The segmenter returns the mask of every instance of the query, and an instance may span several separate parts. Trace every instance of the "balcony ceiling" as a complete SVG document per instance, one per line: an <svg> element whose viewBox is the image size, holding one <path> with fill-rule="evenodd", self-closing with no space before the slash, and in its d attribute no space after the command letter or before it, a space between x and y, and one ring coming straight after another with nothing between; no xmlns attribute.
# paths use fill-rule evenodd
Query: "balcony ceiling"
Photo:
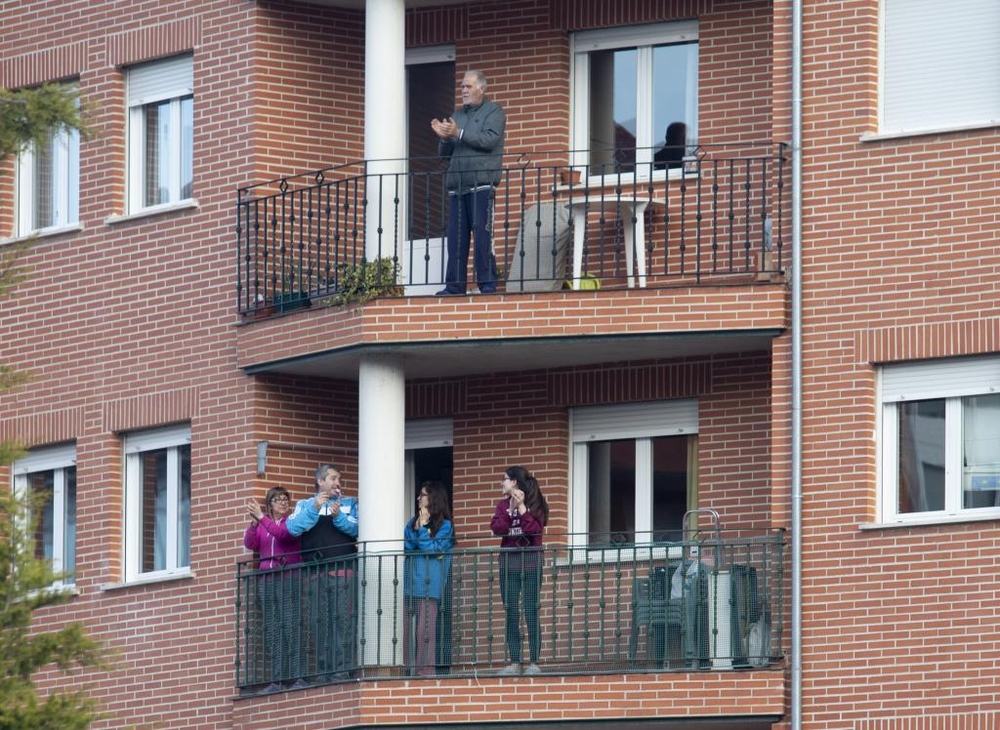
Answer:
<svg viewBox="0 0 1000 730"><path fill-rule="evenodd" d="M366 0L288 0L294 4L305 4L329 7L335 7L360 10L364 9ZM430 7L436 7L448 5L456 5L468 2L468 0L404 0L404 4L406 8Z"/></svg>
<svg viewBox="0 0 1000 730"><path fill-rule="evenodd" d="M330 352L321 352L283 360L256 363L245 368L249 374L270 372L301 376L356 380L362 357L397 357L409 378L457 377L480 374L594 365L601 363L708 356L718 354L770 350L772 339L781 333L776 330L720 331L695 334L689 333L530 338L493 340L417 342L394 344L363 344Z"/></svg>
<svg viewBox="0 0 1000 730"><path fill-rule="evenodd" d="M592 730L598 727L602 730L770 730L774 723L781 721L782 717L775 715L752 716L748 715L728 718L706 718L698 717L621 720L609 719L595 723L591 721L578 722L572 721L557 722L549 721L543 723L531 722L511 722L468 725L464 724L430 725L400 725L398 730L485 730L502 727L508 730Z"/></svg>

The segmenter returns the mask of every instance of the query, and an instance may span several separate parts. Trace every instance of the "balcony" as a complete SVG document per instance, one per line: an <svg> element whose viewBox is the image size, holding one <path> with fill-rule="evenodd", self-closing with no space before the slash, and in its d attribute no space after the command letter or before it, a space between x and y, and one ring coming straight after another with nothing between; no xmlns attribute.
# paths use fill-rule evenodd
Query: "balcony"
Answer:
<svg viewBox="0 0 1000 730"><path fill-rule="evenodd" d="M442 555L412 554L363 543L357 556L309 562L261 572L248 560L237 565L236 626L237 631L236 684L244 698L287 688L411 678L415 681L480 678L496 675L509 663L498 562L506 557L500 549L464 548ZM619 544L593 536L548 536L549 545L536 554L541 565L538 610L541 644L538 663L545 676L727 672L778 667L783 659L784 532L770 531L757 533L724 533L681 541ZM403 592L414 561L441 561L448 577L436 617L421 628ZM434 644L421 674L414 665L417 635ZM524 666L529 662L528 638L524 635ZM346 637L342 644L331 639L338 635Z"/></svg>
<svg viewBox="0 0 1000 730"><path fill-rule="evenodd" d="M568 164L577 153L542 151L506 155L495 197L493 243L500 292L526 294L556 290L635 289L780 280L787 258L789 211L786 182L790 168L783 145L740 146L697 147L673 170L654 169L653 163L614 163L600 168ZM338 305L384 296L429 295L443 287L449 194L445 186L446 161L439 158L412 158L408 160L357 162L241 188L237 199L238 313L251 320L320 303Z"/></svg>

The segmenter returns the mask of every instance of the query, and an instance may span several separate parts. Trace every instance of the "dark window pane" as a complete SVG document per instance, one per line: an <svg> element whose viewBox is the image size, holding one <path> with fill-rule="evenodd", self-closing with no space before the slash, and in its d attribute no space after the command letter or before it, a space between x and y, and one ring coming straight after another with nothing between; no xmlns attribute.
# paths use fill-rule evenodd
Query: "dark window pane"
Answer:
<svg viewBox="0 0 1000 730"><path fill-rule="evenodd" d="M653 130L657 145L664 143L668 124L677 121L686 123L687 140L697 139L697 103L698 46L696 42L658 46L653 49Z"/></svg>
<svg viewBox="0 0 1000 730"><path fill-rule="evenodd" d="M636 78L637 50L633 48L590 53L590 126L591 174L610 174L616 171L629 171L634 169L637 125Z"/></svg>
<svg viewBox="0 0 1000 730"><path fill-rule="evenodd" d="M180 199L188 199L193 197L193 97L187 97L180 100L181 124L181 132L180 136L181 146L180 151Z"/></svg>
<svg viewBox="0 0 1000 730"><path fill-rule="evenodd" d="M28 474L28 489L32 506L38 510L36 517L34 538L35 542L34 550L36 558L42 560L51 560L54 556L54 502L53 498L54 480L54 471L49 470Z"/></svg>
<svg viewBox="0 0 1000 730"><path fill-rule="evenodd" d="M945 503L945 400L938 399L903 403L899 405L898 508L900 514L944 510Z"/></svg>
<svg viewBox="0 0 1000 730"><path fill-rule="evenodd" d="M589 472L588 497L588 522L592 544L605 544L618 541L631 542L635 541L635 440L629 440L595 442L588 445Z"/></svg>
<svg viewBox="0 0 1000 730"><path fill-rule="evenodd" d="M142 572L149 572L165 569L166 531L166 461L167 453L165 449L144 452L140 457L141 511L142 534L140 563Z"/></svg>
<svg viewBox="0 0 1000 730"><path fill-rule="evenodd" d="M73 574L75 570L76 509L76 496L77 492L76 475L76 466L64 469L65 489L65 498L66 518L64 536L64 548L63 571L68 574L66 580L71 583L75 581Z"/></svg>
<svg viewBox="0 0 1000 730"><path fill-rule="evenodd" d="M653 540L658 541L678 541L682 539L682 517L688 508L688 459L689 437L683 436L653 438Z"/></svg>
<svg viewBox="0 0 1000 730"><path fill-rule="evenodd" d="M179 477L180 481L178 493L179 502L178 509L178 520L179 520L177 541L178 549L177 563L178 567L185 567L190 565L190 531L191 481L190 446L186 445L178 448L180 461L180 470Z"/></svg>

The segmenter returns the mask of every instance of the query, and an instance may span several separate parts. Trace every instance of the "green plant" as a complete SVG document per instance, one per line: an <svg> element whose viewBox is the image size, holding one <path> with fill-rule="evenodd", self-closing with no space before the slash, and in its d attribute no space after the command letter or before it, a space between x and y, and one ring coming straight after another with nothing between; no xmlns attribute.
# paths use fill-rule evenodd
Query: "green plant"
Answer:
<svg viewBox="0 0 1000 730"><path fill-rule="evenodd" d="M340 264L341 272L338 283L336 295L330 303L340 305L357 302L366 302L382 296L402 296L403 288L399 281L399 263L395 258L381 257L371 261L362 260L359 264Z"/></svg>

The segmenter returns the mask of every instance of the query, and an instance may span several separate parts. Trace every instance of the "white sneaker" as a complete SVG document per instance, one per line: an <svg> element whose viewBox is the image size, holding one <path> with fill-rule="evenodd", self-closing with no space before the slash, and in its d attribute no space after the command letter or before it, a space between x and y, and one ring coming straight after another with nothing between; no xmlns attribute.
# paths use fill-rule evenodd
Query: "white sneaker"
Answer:
<svg viewBox="0 0 1000 730"><path fill-rule="evenodd" d="M524 671L524 675L538 675L542 674L542 671L538 665L532 662Z"/></svg>
<svg viewBox="0 0 1000 730"><path fill-rule="evenodd" d="M515 663L511 663L502 669L498 672L498 676L512 676L521 674L521 668L519 664Z"/></svg>

